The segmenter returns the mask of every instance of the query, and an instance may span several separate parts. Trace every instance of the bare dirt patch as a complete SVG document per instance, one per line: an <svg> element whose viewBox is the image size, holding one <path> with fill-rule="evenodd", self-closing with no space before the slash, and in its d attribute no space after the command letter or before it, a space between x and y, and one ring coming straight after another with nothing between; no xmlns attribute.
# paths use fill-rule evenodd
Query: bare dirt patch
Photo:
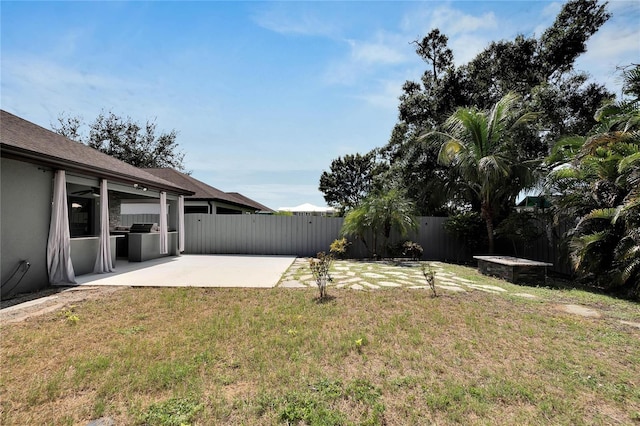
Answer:
<svg viewBox="0 0 640 426"><path fill-rule="evenodd" d="M565 312L591 318L600 318L601 314L597 310L580 305L568 304L564 305L559 305L557 308Z"/></svg>
<svg viewBox="0 0 640 426"><path fill-rule="evenodd" d="M0 324L5 324L19 322L35 317L59 310L74 304L106 296L126 287L89 287L80 286L60 289L49 289L39 292L20 296L2 302L2 307L0 310Z"/></svg>

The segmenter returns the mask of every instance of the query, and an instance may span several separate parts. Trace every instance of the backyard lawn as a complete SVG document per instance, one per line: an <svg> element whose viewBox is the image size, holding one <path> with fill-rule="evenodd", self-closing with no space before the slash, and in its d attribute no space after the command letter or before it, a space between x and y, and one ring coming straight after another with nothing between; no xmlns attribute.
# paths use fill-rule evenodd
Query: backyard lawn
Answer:
<svg viewBox="0 0 640 426"><path fill-rule="evenodd" d="M1 425L86 425L90 420L108 416L116 424L180 425L289 424L337 425L496 424L640 424L640 308L639 304L581 291L517 286L478 274L473 268L440 264L435 282L446 286L445 276L462 279L459 291L438 287L438 297L432 297L429 289L412 288L423 284L418 265L395 265L345 261L336 263L328 300L318 304L314 287L261 289L131 288L18 323L1 325L0 420ZM339 285L348 278L368 278L371 285L362 291ZM590 308L591 317L569 312L568 304ZM395 272L405 280L401 286L388 285ZM309 272L302 269L288 274L299 279Z"/></svg>

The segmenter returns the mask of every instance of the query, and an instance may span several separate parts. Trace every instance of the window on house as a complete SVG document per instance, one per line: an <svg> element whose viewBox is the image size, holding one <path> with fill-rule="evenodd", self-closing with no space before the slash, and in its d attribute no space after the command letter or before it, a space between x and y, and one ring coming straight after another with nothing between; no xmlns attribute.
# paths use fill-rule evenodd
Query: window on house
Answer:
<svg viewBox="0 0 640 426"><path fill-rule="evenodd" d="M216 209L216 213L219 214L241 214L244 213L240 210L231 209L223 207L217 207Z"/></svg>
<svg viewBox="0 0 640 426"><path fill-rule="evenodd" d="M184 209L184 213L187 214L199 214L197 213L204 214L208 214L209 212L209 206L205 205L200 206L196 205L191 205L193 206L185 206Z"/></svg>
<svg viewBox="0 0 640 426"><path fill-rule="evenodd" d="M70 237L92 236L95 235L94 222L95 204L93 198L69 197L68 200L68 208Z"/></svg>

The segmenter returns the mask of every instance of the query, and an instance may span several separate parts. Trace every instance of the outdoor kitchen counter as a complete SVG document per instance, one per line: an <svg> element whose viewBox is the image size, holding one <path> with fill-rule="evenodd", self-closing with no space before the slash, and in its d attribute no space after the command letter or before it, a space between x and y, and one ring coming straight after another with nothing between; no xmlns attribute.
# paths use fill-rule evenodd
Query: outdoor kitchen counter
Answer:
<svg viewBox="0 0 640 426"><path fill-rule="evenodd" d="M128 238L128 260L131 262L140 262L166 256L173 256L178 255L178 233L174 231L170 231L168 234L168 254L160 254L160 233L155 232L145 233L129 233Z"/></svg>
<svg viewBox="0 0 640 426"><path fill-rule="evenodd" d="M93 272L99 248L99 236L90 236L88 237L77 237L71 238L71 259L75 275L81 275ZM123 237L118 235L111 235L110 238L111 259L114 264L116 259L116 239Z"/></svg>

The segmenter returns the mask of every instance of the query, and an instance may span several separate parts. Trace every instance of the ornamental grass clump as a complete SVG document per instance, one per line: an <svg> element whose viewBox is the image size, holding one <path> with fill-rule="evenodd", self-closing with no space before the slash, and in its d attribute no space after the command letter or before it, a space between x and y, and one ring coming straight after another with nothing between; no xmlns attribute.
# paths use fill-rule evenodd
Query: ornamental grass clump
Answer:
<svg viewBox="0 0 640 426"><path fill-rule="evenodd" d="M333 260L333 256L324 252L318 252L315 258L309 259L309 265L314 278L318 286L319 292L319 299L322 300L326 297L326 290L327 282L332 281L329 272Z"/></svg>

